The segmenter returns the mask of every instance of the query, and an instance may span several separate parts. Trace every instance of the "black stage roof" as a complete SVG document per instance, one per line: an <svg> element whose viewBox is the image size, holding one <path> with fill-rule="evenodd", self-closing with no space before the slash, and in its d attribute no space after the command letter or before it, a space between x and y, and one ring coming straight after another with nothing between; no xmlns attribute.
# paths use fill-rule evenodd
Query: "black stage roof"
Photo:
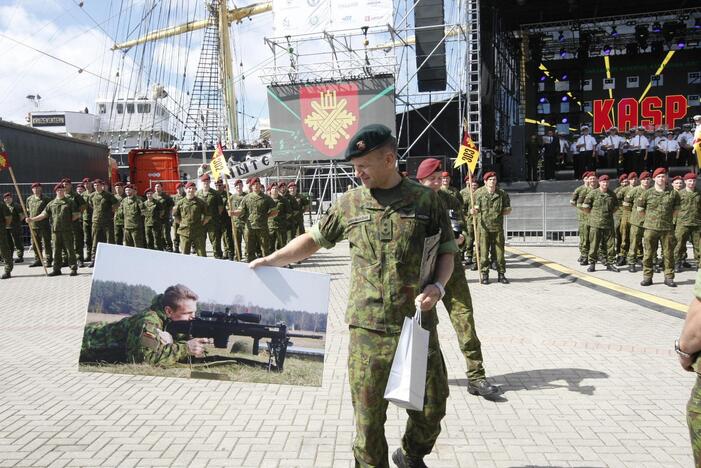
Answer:
<svg viewBox="0 0 701 468"><path fill-rule="evenodd" d="M637 0L633 1L591 0L584 1L578 0L492 0L483 6L496 6L504 23L505 29L510 30L520 29L523 25L584 19L646 14L668 14L672 11L700 6L698 0Z"/></svg>

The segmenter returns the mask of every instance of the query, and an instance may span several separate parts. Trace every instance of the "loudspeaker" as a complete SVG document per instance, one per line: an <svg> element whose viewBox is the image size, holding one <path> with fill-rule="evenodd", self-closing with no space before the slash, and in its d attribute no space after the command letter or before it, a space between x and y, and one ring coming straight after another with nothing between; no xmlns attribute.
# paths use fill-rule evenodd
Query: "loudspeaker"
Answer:
<svg viewBox="0 0 701 468"><path fill-rule="evenodd" d="M687 173L689 172L693 172L693 168L690 166L670 166L668 170L668 177L671 178L678 176L683 176Z"/></svg>
<svg viewBox="0 0 701 468"><path fill-rule="evenodd" d="M406 158L406 172L408 173L408 177L415 179L418 167L424 159L431 158L439 159L441 162L441 171L445 171L450 172L452 178L452 168L449 168L447 164L448 162L446 156L413 156Z"/></svg>
<svg viewBox="0 0 701 468"><path fill-rule="evenodd" d="M421 0L416 3L414 8L416 52L416 63L417 69L426 59L426 63L417 71L417 83L419 92L438 91L446 91L447 81L446 62L445 41L440 42L445 33L444 26L444 9L443 0ZM435 28L419 29L428 26L435 26ZM436 49L431 55L435 47Z"/></svg>
<svg viewBox="0 0 701 468"><path fill-rule="evenodd" d="M572 180L575 178L574 174L574 170L556 170L555 173L555 180Z"/></svg>

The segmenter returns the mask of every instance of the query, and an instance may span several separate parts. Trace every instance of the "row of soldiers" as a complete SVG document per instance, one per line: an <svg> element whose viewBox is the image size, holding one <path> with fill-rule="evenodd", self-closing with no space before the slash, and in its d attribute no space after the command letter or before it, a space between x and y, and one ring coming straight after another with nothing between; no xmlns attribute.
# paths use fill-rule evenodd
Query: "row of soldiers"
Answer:
<svg viewBox="0 0 701 468"><path fill-rule="evenodd" d="M309 198L297 192L296 184L280 182L270 196L262 192L259 178L248 179L250 194L243 193L243 181L236 179L234 193L229 193L220 179L212 189L209 174L201 178L202 188L198 191L195 183L178 184L176 195L170 196L159 182L139 197L135 186L119 182L114 185L114 193L109 192L104 181L86 179L73 190L73 183L66 178L54 186L55 198L44 195L41 183L32 183L32 195L25 200L29 216L25 221L22 209L14 202L11 192L5 194L0 216L5 222L5 229L0 230L0 255L5 267L3 279L10 278L14 262L12 250L17 252L17 262L24 262L24 246L22 238L22 222L26 221L30 227L35 260L29 267L41 266L42 251L45 266L53 269L49 276L61 275L61 267L70 267L72 277L77 275L77 267L93 266L98 243L103 242L158 250L177 251L206 256L206 238L211 242L215 257L241 261L244 239L248 261L264 255L285 244L304 230L303 214L310 205Z"/></svg>
<svg viewBox="0 0 701 468"><path fill-rule="evenodd" d="M670 187L666 168L657 168L652 174L648 172L623 174L619 178L619 186L614 190L609 189L609 177L605 175L598 176L593 172L587 172L582 176L583 184L573 192L570 203L577 208L580 238L580 265L588 265L588 271L593 272L598 261L604 263L609 271L619 271L619 267L627 265L630 272L635 272L637 266L642 265L643 269L642 287L652 285L653 274L664 269L665 285L675 288L674 274L692 266L687 261L687 242L691 241L697 266L700 259L701 237L701 194L696 189L696 174L691 172L674 178ZM656 254L661 246L661 258Z"/></svg>

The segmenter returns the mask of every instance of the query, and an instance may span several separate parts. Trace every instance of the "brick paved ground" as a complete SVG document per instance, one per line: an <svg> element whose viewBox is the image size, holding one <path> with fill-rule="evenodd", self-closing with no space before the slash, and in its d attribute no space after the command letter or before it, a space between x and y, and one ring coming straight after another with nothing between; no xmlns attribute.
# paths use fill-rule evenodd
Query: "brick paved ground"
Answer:
<svg viewBox="0 0 701 468"><path fill-rule="evenodd" d="M90 282L87 268L79 277L42 278L40 270L17 266L14 279L0 283L0 383L0 466L181 466L352 467L351 441L353 436L352 412L345 368L347 340L343 312L348 291L347 243L318 255L301 268L329 273L333 277L324 383L320 389L298 387L83 373L77 372L77 360ZM505 390L499 401L487 401L467 394L463 363L451 325L441 306L439 332L449 372L451 394L442 433L434 452L425 460L430 467L551 466L671 467L692 465L683 408L695 377L680 370L670 346L682 327L681 320L584 286L512 256L507 261L512 285L475 285L475 273L467 272L476 308L476 320L489 376ZM390 406L386 428L391 451L398 445L406 415ZM693 273L687 273L672 298L685 303L691 299ZM532 252L542 257L576 257L575 250L548 248Z"/></svg>

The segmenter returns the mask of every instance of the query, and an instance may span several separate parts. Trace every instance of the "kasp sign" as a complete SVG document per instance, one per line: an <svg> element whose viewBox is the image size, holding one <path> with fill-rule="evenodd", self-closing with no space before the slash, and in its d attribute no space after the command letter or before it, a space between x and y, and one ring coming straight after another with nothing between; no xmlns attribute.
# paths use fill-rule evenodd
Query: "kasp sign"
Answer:
<svg viewBox="0 0 701 468"><path fill-rule="evenodd" d="M687 113L687 101L684 95L670 95L665 97L651 96L646 97L640 101L634 98L625 98L618 100L617 105L615 99L593 100L593 133L600 133L605 132L615 125L621 132L639 126L658 128L664 124L668 128L674 128L677 120L683 119Z"/></svg>

